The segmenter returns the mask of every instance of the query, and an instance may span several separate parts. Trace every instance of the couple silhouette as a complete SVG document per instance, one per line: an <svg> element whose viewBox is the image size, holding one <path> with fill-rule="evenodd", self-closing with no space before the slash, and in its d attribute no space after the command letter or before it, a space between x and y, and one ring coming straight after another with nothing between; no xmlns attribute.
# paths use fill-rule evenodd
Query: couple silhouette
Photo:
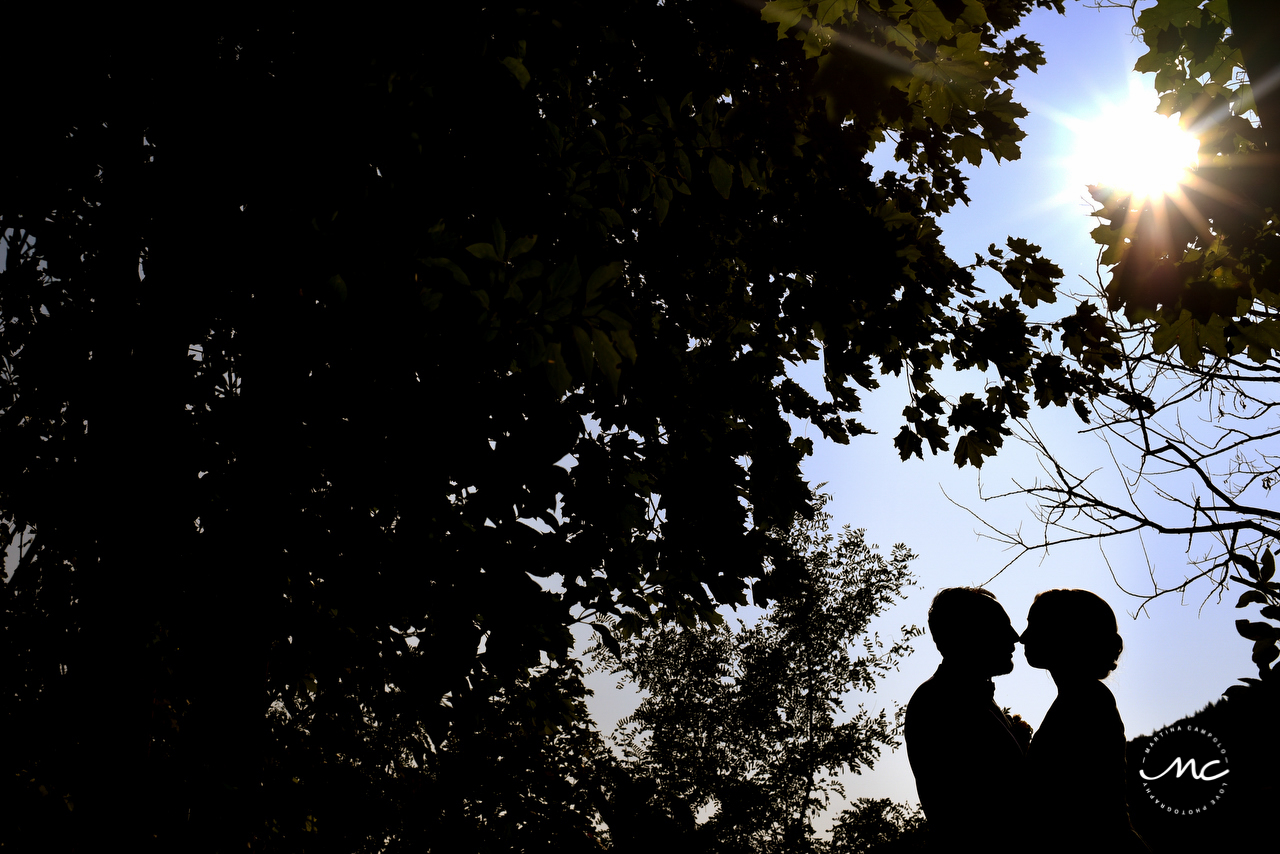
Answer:
<svg viewBox="0 0 1280 854"><path fill-rule="evenodd" d="M1020 636L994 595L981 588L958 587L941 590L931 604L927 624L943 660L934 675L917 689L907 707L905 726L907 750L922 807L930 824L934 850L963 851L975 846L987 852L1146 852L1147 847L1131 827L1126 799L1125 733L1113 695L1101 681L1114 669L1123 646L1112 609L1104 600L1089 591L1060 589L1038 594L1028 613L1026 630ZM1026 724L1009 719L993 700L993 677L1012 672L1015 644L1021 641L1029 665L1050 671L1059 692L1033 739Z"/></svg>

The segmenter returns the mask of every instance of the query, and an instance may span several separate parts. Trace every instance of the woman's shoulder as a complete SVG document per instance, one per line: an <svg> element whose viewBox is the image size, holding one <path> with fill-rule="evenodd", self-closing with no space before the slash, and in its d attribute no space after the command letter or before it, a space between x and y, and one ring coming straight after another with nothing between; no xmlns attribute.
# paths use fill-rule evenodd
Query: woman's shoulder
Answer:
<svg viewBox="0 0 1280 854"><path fill-rule="evenodd" d="M1100 681L1091 679L1072 683L1066 688L1059 687L1059 697L1073 704L1081 704L1093 706L1103 706L1116 707L1115 697L1106 684Z"/></svg>
<svg viewBox="0 0 1280 854"><path fill-rule="evenodd" d="M1062 712L1078 723L1086 723L1094 727L1101 727L1123 731L1123 725L1114 696L1108 687L1100 681L1092 680L1075 686L1064 696L1060 694L1062 702Z"/></svg>
<svg viewBox="0 0 1280 854"><path fill-rule="evenodd" d="M1108 687L1104 682L1097 680L1090 680L1083 686L1082 695L1087 697L1088 701L1101 705L1106 705L1112 707L1116 706L1115 697Z"/></svg>

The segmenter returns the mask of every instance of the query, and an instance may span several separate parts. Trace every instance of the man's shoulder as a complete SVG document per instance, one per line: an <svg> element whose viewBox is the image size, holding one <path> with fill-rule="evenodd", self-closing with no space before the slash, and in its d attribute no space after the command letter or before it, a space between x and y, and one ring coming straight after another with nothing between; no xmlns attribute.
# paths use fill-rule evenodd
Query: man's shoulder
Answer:
<svg viewBox="0 0 1280 854"><path fill-rule="evenodd" d="M909 730L918 730L923 726L928 726L940 719L953 719L956 713L956 696L955 687L940 669L918 687L907 704L905 724Z"/></svg>
<svg viewBox="0 0 1280 854"><path fill-rule="evenodd" d="M948 706L954 705L958 698L967 693L961 681L956 679L954 673L949 673L945 665L940 665L931 676L918 686L908 703L908 713L913 706L922 709L939 705Z"/></svg>
<svg viewBox="0 0 1280 854"><path fill-rule="evenodd" d="M946 693L936 671L930 678L921 683L913 693L908 703L907 713L911 714L913 710L920 710L926 707L942 701Z"/></svg>

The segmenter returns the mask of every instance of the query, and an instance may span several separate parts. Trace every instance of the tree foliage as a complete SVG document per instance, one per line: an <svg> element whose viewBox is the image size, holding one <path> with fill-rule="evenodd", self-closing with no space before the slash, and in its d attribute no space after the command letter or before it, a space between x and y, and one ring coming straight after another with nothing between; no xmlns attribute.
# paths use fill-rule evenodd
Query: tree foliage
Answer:
<svg viewBox="0 0 1280 854"><path fill-rule="evenodd" d="M1117 492L1096 485L1092 475L1073 472L1031 431L1027 436L1046 461L1047 482L1017 487L1016 493L1037 497L1046 538L1030 543L1019 534L1006 535L1010 543L1029 550L1068 541L1146 532L1185 537L1192 575L1155 578L1150 597L1180 591L1205 578L1217 592L1234 582L1245 587L1236 607L1262 604L1264 619L1280 618L1272 552L1280 535L1280 516L1270 505L1269 495L1280 474L1280 462L1271 446L1277 434L1275 385L1280 367L1280 239L1276 232L1280 179L1273 157L1280 144L1280 102L1275 82L1280 71L1280 14L1274 4L1242 0L1159 0L1138 13L1137 4L1107 4L1130 7L1146 50L1135 70L1154 73L1160 113L1174 116L1200 140L1199 167L1174 193L1142 199L1112 187L1089 188L1101 206L1093 236L1100 247L1098 291L1061 324L1063 354L1077 365L1109 365L1123 378L1118 387L1092 401L1099 432L1110 443L1124 482ZM1274 680L1280 627L1243 619L1236 624L1241 635L1254 643L1253 658L1263 679Z"/></svg>
<svg viewBox="0 0 1280 854"><path fill-rule="evenodd" d="M886 798L859 798L852 806L842 811L834 826L829 851L833 854L914 854L928 850L928 825L920 808L894 802Z"/></svg>
<svg viewBox="0 0 1280 854"><path fill-rule="evenodd" d="M713 619L715 606L781 594L800 564L781 532L812 503L798 466L812 446L791 436L789 418L806 420L837 442L859 433L860 394L893 373L913 396L896 443L904 457L951 449L957 463L978 465L1000 447L1012 416L1100 390L1096 376L1039 353L1022 305L1052 298L1055 270L1024 240L986 258L1018 293L986 298L943 249L934 217L966 197L958 161L1016 157L1021 130L1008 83L1043 57L1015 28L1026 11L1058 0L774 2L757 11L729 1L472 3L450 16L421 4L360 15L229 5L186 23L141 7L66 18L31 4L6 19L3 66L28 108L0 144L0 341L0 514L11 555L4 592L4 724L27 735L14 753L13 802L32 805L4 832L222 850L319 829L307 848L378 849L392 844L376 832L327 835L337 803L423 775L489 702L523 689L531 669L567 658L575 618L612 613L627 632L652 619ZM991 386L947 402L930 381L943 365L993 371ZM788 365L821 357L830 401L816 400L787 375ZM307 786L286 812L274 795L323 766L334 771L325 794ZM569 724L553 680L530 681L548 725ZM873 181L865 154L892 140L903 171ZM556 574L563 594L535 582Z"/></svg>
<svg viewBox="0 0 1280 854"><path fill-rule="evenodd" d="M819 512L814 520L798 524L791 537L804 557L804 568L755 624L732 632L726 624L681 629L669 625L625 640L619 660L597 644L595 658L647 693L634 714L620 722L614 737L629 774L651 782L650 801L687 844L718 851L797 851L815 846L813 822L833 793L844 795L838 772L870 769L883 746L897 747L896 729L883 711L845 710L845 697L851 692L873 692L878 678L910 652L909 642L920 630L908 626L888 648L868 626L914 584L907 564L916 557L900 543L887 560L865 541L864 531L845 528L835 537L827 531L830 515Z"/></svg>

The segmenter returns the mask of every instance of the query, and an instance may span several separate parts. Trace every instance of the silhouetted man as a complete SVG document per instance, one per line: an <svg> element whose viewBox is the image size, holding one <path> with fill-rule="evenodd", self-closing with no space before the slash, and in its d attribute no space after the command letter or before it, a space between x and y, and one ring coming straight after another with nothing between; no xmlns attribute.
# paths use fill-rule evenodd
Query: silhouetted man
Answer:
<svg viewBox="0 0 1280 854"><path fill-rule="evenodd" d="M916 690L906 710L905 741L922 808L928 820L935 850L961 851L975 845L982 852L1010 851L1020 847L1018 827L1023 818L1018 796L1022 786L1023 752L1004 714L994 702L992 677L1010 673L1017 635L1006 613L991 593L980 588L947 588L936 594L929 611L928 626L943 660L934 675Z"/></svg>

